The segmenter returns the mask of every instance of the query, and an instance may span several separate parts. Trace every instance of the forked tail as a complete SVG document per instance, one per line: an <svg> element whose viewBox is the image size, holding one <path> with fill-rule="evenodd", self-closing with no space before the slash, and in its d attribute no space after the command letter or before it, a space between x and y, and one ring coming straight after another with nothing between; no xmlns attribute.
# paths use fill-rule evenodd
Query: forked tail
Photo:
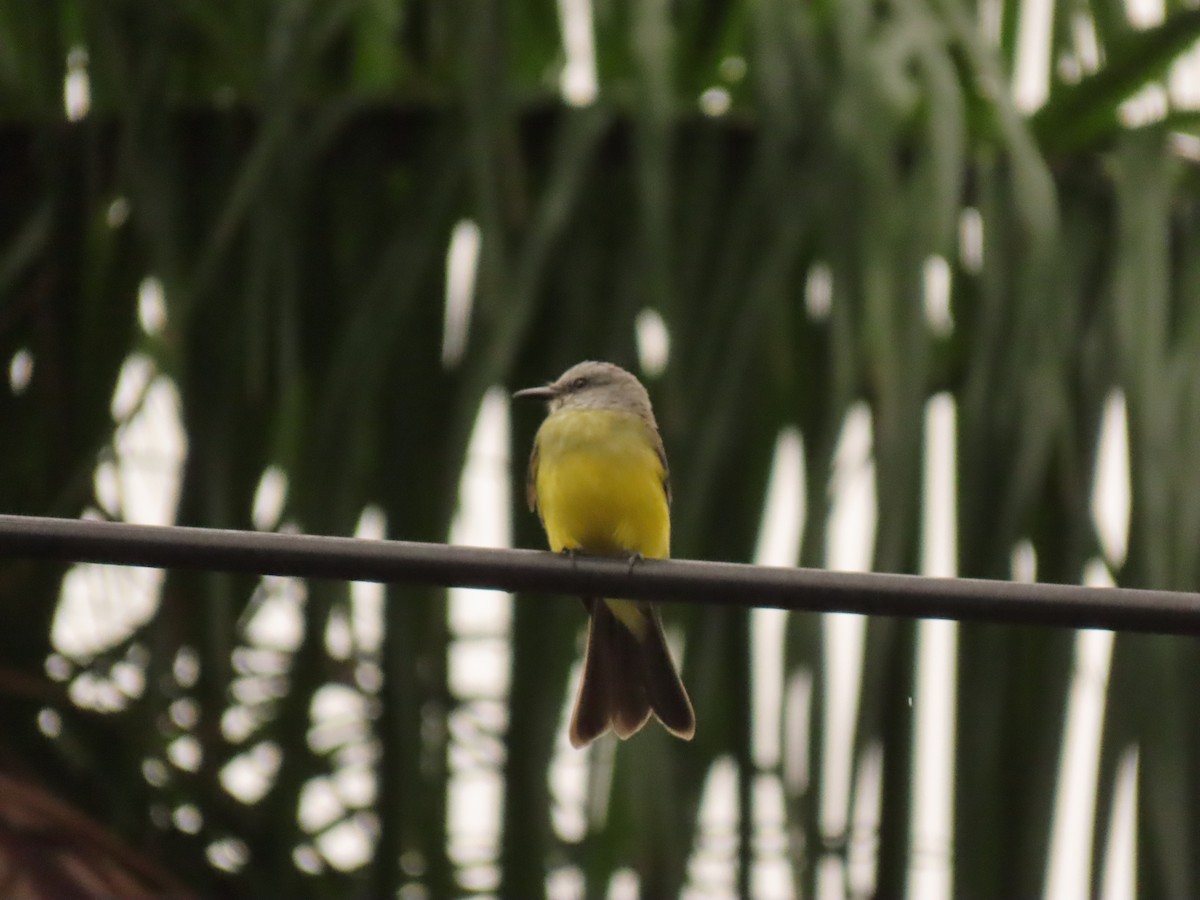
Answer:
<svg viewBox="0 0 1200 900"><path fill-rule="evenodd" d="M618 620L606 602L590 598L584 601L590 612L590 623L581 681L568 735L574 748L584 747L611 728L624 740L643 728L652 713L675 736L689 741L695 733L695 717L691 703L668 650L657 610L649 604L636 604L646 626L640 637Z"/></svg>

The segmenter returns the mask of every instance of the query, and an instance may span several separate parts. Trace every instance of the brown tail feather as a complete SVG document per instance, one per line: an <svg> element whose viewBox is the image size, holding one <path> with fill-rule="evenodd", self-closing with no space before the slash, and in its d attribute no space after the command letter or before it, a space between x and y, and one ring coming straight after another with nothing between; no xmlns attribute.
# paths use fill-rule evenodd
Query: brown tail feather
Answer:
<svg viewBox="0 0 1200 900"><path fill-rule="evenodd" d="M639 643L642 657L645 690L653 713L669 732L683 740L691 740L695 733L695 718L694 711L686 690L669 652L657 608L647 605L642 608L647 612L652 625L644 641Z"/></svg>
<svg viewBox="0 0 1200 900"><path fill-rule="evenodd" d="M568 735L574 747L583 747L612 727L623 740L643 728L652 711L672 734L690 740L695 730L694 714L689 699L668 651L657 611L644 606L650 625L643 640L639 640L615 618L607 602L584 600L591 613L582 677Z"/></svg>
<svg viewBox="0 0 1200 900"><path fill-rule="evenodd" d="M616 623L602 621L598 624L595 609L606 605L586 598L583 603L589 610L589 626L580 684L570 724L569 736L572 746L579 748L586 746L609 729L610 725L611 688L613 676L613 665L608 648L611 641L604 639L604 633Z"/></svg>

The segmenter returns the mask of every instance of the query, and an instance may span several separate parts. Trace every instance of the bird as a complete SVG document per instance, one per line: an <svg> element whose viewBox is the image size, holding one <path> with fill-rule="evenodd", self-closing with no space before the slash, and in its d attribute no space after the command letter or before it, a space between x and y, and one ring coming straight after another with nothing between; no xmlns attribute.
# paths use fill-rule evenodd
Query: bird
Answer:
<svg viewBox="0 0 1200 900"><path fill-rule="evenodd" d="M633 374L609 362L583 361L544 386L517 391L513 397L547 400L548 412L535 437L528 467L527 498L531 510L538 513L552 551L627 558L632 566L642 558L669 558L671 493L666 455L646 389ZM693 706L667 646L659 609L649 602L585 596L589 625L581 679L569 726L571 746L583 748L611 729L623 740L640 731L652 714L674 736L690 741L696 732Z"/></svg>

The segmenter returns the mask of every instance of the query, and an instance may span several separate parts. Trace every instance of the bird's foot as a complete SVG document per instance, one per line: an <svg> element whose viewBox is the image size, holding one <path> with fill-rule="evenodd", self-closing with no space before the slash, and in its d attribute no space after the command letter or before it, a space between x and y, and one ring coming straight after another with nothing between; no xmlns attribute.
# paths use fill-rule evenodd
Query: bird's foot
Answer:
<svg viewBox="0 0 1200 900"><path fill-rule="evenodd" d="M643 562L645 558L641 552L635 552L628 557L628 574L632 573L636 565Z"/></svg>

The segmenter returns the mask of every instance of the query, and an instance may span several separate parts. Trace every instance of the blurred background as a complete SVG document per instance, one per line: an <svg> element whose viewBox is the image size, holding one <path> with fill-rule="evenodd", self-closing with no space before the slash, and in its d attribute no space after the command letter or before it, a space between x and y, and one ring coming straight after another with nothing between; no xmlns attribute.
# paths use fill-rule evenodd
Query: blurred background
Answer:
<svg viewBox="0 0 1200 900"><path fill-rule="evenodd" d="M3 0L0 32L0 512L542 548L545 538L524 505L525 460L542 410L506 399L586 358L610 359L638 373L650 388L672 467L676 557L1200 590L1200 8L1171 0L1064 2L486 0ZM651 728L631 742L570 751L563 728L582 643L583 611L569 599L0 561L1 866L28 897L149 892L232 896L433 897L1192 897L1200 895L1200 647L1185 638L675 606L665 614L701 724L690 745Z"/></svg>

